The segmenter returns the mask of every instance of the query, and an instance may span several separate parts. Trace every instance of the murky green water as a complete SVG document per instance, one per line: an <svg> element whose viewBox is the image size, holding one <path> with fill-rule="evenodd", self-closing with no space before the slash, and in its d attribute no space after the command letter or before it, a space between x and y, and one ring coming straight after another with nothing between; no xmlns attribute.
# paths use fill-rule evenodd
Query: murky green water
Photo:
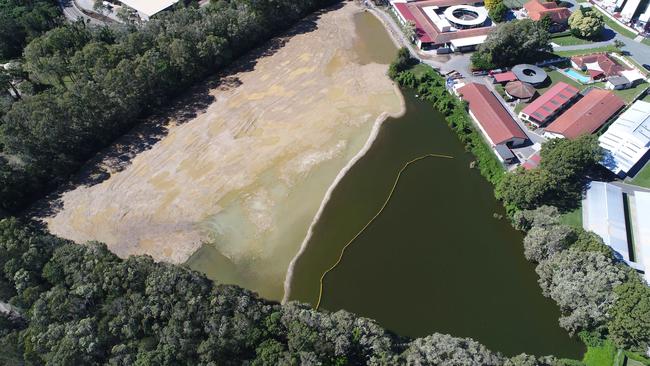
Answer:
<svg viewBox="0 0 650 366"><path fill-rule="evenodd" d="M406 161L427 153L453 154L455 160L427 159L412 166L404 173L391 201L381 216L348 249L340 265L327 276L321 307L331 310L344 309L373 319L399 334L417 337L436 332L472 337L493 349L511 356L522 352L580 358L584 347L558 326L559 310L552 301L542 296L533 267L523 256L522 235L513 229L506 220L494 219L493 213L504 215L503 209L493 197L492 188L477 171L469 168L472 157L464 151L457 138L431 106L406 92L407 114L401 118L387 121L370 151L351 170L338 186L317 225L305 253L297 262L292 284L291 299L316 303L320 275L336 261L341 249L370 219L383 203L399 170Z"/></svg>

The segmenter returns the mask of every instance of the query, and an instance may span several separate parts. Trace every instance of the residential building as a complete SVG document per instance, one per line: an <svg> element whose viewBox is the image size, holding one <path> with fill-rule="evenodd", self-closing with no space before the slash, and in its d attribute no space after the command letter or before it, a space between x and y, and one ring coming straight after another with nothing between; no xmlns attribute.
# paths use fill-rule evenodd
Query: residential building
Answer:
<svg viewBox="0 0 650 366"><path fill-rule="evenodd" d="M580 95L578 89L564 82L558 82L522 110L519 114L519 118L527 121L539 127L544 126L560 113L571 105Z"/></svg>
<svg viewBox="0 0 650 366"><path fill-rule="evenodd" d="M528 138L509 113L492 92L488 89L486 85L475 83L470 83L463 86L457 90L462 99L468 102L469 106L469 113L476 123L482 133L493 148L498 145L504 145L510 147L515 147L523 144Z"/></svg>
<svg viewBox="0 0 650 366"><path fill-rule="evenodd" d="M597 53L583 56L575 56L571 58L571 63L574 68L589 72L590 76L595 80L601 77L607 78L620 75L621 71L629 69L627 67L622 65L612 57L605 53Z"/></svg>
<svg viewBox="0 0 650 366"><path fill-rule="evenodd" d="M623 76L615 76L608 79L605 85L606 88L612 90L619 90L628 89L628 88L632 87L632 82L625 77Z"/></svg>
<svg viewBox="0 0 650 366"><path fill-rule="evenodd" d="M524 4L524 8L529 18L535 21L539 21L546 16L550 17L553 23L551 30L552 32L564 30L568 24L568 19L572 12L567 8L561 7L554 2L541 0L531 0Z"/></svg>
<svg viewBox="0 0 650 366"><path fill-rule="evenodd" d="M590 134L595 132L622 108L625 106L624 101L611 91L600 89L592 89L581 99L562 114L553 122L545 128L545 136L550 138L561 137L573 139L585 134Z"/></svg>
<svg viewBox="0 0 650 366"><path fill-rule="evenodd" d="M625 176L640 162L642 162L650 149L650 103L642 101L638 101L633 104L614 121L609 127L605 133L599 137L600 146L605 149L605 158L601 164L619 176Z"/></svg>

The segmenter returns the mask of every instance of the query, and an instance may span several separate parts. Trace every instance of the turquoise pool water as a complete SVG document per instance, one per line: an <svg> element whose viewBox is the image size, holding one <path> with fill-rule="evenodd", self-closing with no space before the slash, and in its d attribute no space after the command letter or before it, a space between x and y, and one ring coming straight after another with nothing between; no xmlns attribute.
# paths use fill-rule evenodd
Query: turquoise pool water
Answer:
<svg viewBox="0 0 650 366"><path fill-rule="evenodd" d="M580 82L584 84L588 84L591 80L590 77L584 75L571 68L568 68L563 70L567 75Z"/></svg>

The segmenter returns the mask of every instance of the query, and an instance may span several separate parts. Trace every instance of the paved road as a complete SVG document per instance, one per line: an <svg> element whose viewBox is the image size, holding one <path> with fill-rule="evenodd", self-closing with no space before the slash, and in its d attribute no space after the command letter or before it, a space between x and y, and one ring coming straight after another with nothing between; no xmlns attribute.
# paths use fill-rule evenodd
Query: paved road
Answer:
<svg viewBox="0 0 650 366"><path fill-rule="evenodd" d="M628 52L631 57L641 64L650 64L650 46L644 44L616 33L613 29L605 26L605 32L607 32L611 35L616 35L607 41L591 43L592 44L553 47L555 51L566 51L586 49L597 47L602 47L613 44L615 40L620 40L625 44L623 50ZM572 4L570 8L572 11L577 9L577 3L573 0L564 0Z"/></svg>
<svg viewBox="0 0 650 366"><path fill-rule="evenodd" d="M83 19L86 23L90 24L99 25L104 25L104 23L96 19L90 17L86 15L79 9L78 9L74 3L74 0L59 0L59 4L65 17L69 20L73 22L79 20L79 18Z"/></svg>

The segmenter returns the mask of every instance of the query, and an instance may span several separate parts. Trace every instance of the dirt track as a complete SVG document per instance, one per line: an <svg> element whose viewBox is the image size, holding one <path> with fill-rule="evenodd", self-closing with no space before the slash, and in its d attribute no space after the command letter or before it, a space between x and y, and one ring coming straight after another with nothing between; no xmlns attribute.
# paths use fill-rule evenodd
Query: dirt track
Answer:
<svg viewBox="0 0 650 366"><path fill-rule="evenodd" d="M272 277L281 288L284 273L324 195L326 189L341 168L363 145L373 124L383 113L398 114L402 108L399 94L385 75L386 65L364 63L354 46L358 43L352 18L359 9L349 2L343 8L320 15L316 22L316 29L293 36L275 52L254 61L254 68L232 75L233 86L225 90L210 90L215 100L204 113L181 125L170 122L166 136L152 147L133 158L130 165L99 184L80 187L62 194L62 210L45 220L53 233L80 242L95 240L106 242L111 250L123 257L133 254L149 254L156 259L177 263L185 262L205 241L214 244L220 253L236 266L241 263L248 271L254 264L258 277Z"/></svg>

